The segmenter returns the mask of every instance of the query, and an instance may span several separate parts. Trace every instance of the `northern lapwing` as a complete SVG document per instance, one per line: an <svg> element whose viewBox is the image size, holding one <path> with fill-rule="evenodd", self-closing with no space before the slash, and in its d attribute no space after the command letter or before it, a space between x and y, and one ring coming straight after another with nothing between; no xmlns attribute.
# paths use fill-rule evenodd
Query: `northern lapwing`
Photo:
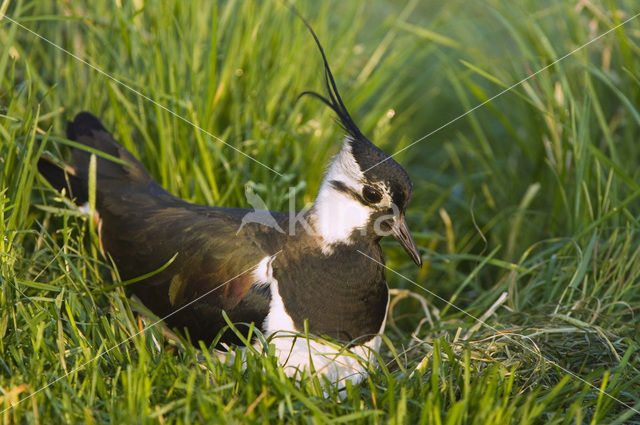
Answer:
<svg viewBox="0 0 640 425"><path fill-rule="evenodd" d="M212 342L227 325L222 312L234 323L254 323L275 346L275 353L289 375L305 370L323 374L332 381L348 379L358 383L366 374L366 361L372 359L371 352L379 349L385 325L389 297L382 251L378 241L388 233L398 241L417 265L421 266L421 257L406 224L404 214L412 193L410 177L397 162L367 139L355 124L341 98L320 42L309 27L322 56L328 93L326 97L314 92L303 93L318 98L334 111L346 133L341 149L330 162L311 209L294 213L270 212L273 222L250 219L253 210L196 205L177 198L161 187L134 156L116 141L97 118L88 112L81 112L67 126L67 138L121 160L115 161L98 156L96 162L96 219L102 252L111 257L122 279L131 279L162 268L175 256L174 260L163 270L127 287L154 314L165 319L167 325L189 335L191 341ZM44 156L38 163L40 172L52 186L83 205L88 199L90 151L72 147L72 164L62 168ZM228 331L218 340L222 345L239 343L235 333ZM298 336L305 332L322 338L310 340Z"/></svg>

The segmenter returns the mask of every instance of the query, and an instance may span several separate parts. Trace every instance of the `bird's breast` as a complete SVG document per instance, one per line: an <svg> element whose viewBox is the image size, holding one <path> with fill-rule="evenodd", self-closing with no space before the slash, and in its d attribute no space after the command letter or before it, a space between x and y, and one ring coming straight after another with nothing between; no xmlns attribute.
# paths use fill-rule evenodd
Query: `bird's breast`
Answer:
<svg viewBox="0 0 640 425"><path fill-rule="evenodd" d="M270 312L265 324L268 331L289 330L301 332L306 329L314 335L327 336L346 343L363 344L381 332L387 309L388 293L383 267L367 258L363 254L382 259L379 245L356 244L347 246L338 245L330 255L323 254L319 249L300 247L290 251L286 250L274 260Z"/></svg>

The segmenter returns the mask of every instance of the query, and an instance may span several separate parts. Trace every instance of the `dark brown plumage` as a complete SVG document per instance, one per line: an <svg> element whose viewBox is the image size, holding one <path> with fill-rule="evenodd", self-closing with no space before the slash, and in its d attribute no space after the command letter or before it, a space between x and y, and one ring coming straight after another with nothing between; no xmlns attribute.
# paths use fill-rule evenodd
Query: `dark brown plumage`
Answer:
<svg viewBox="0 0 640 425"><path fill-rule="evenodd" d="M194 205L177 198L164 190L129 152L116 142L98 119L88 112L79 113L68 125L67 137L116 159L97 158L96 206L101 246L105 254L112 257L122 278L127 280L156 271L176 256L165 269L127 287L155 314L165 318L169 326L187 331L193 341L211 342L226 325L221 312L226 312L234 323L254 323L269 334L280 331L305 332L376 350L384 327L388 297L383 257L375 224L382 220L382 227L398 240L417 265L422 264L419 252L407 228L404 213L411 196L411 182L403 168L364 136L355 124L341 98L319 40L305 21L323 57L328 99L314 92L307 93L321 100L334 110L348 134L342 148L330 165L313 208L301 214L312 225L311 231L296 221L291 232L288 214L271 213L274 223L287 233L273 227L244 220L252 210ZM43 157L39 163L39 170L53 186L84 203L86 199L90 152L72 147L73 164L62 169ZM296 351L293 366L308 367L310 357L327 364L326 347L316 352L292 339L274 342L281 363L289 362L289 350ZM364 369L342 356L332 367L334 377L352 378L362 375ZM220 342L239 342L232 332L226 332Z"/></svg>
<svg viewBox="0 0 640 425"><path fill-rule="evenodd" d="M232 280L200 301L170 317L167 321L170 326L180 329L187 328L194 342L201 339L210 342L225 324L220 312L225 309L232 320L261 323L268 309L269 296L263 291L251 292L252 281L249 273L240 274L255 266L264 256L274 254L281 243L277 234L266 236L260 226L249 224L236 236L242 217L248 210L225 208L212 208L188 203L166 192L131 154L114 140L97 118L83 111L68 124L67 133L68 138L126 161L131 166L125 166L99 157L97 161L97 192L96 197L101 245L105 253L112 257L122 278L126 280L157 270L178 254L172 264L163 271L128 288L155 314L162 317L229 280ZM88 164L90 154L79 149L72 149L74 175L66 177L64 171L43 158L39 162L40 171L58 191L64 189L83 202L87 199ZM68 185L69 177L75 187Z"/></svg>
<svg viewBox="0 0 640 425"><path fill-rule="evenodd" d="M325 256L313 238L300 229L290 236L258 223L246 223L238 234L243 216L251 210L203 206L188 203L166 192L131 154L114 140L97 118L84 111L68 124L67 134L69 138L127 162L128 166L102 158L97 158L97 191L96 198L101 246L106 254L112 257L122 278L128 280L159 269L177 253L176 258L165 270L127 287L156 315L163 317L219 286L223 285L192 305L170 316L167 320L169 326L188 331L192 340L210 342L226 324L221 313L224 309L233 322L253 322L260 326L268 313L270 292L251 276L253 269L264 257L278 253L273 263L273 274L296 326L303 330L306 319L312 333L346 341L375 334L379 329L386 310L387 292L383 268L374 262L366 261L351 245L348 250L338 248L331 256ZM89 153L79 149L72 149L73 164L70 175L44 158L39 161L40 171L55 188L72 193L82 201L86 199ZM356 248L383 262L382 254L376 239L362 239ZM288 228L288 214L273 212L273 216L283 230ZM227 331L221 342L238 342L233 334ZM309 258L323 258L315 263ZM345 262L361 266L344 266ZM76 187L70 187L68 181L73 181Z"/></svg>

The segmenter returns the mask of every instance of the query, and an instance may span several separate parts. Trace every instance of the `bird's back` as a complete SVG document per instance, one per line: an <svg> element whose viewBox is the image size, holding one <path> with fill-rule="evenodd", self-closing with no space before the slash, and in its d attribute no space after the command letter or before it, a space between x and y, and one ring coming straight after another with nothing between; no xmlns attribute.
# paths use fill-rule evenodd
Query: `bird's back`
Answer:
<svg viewBox="0 0 640 425"><path fill-rule="evenodd" d="M256 286L254 267L265 257L274 254L283 242L283 235L257 223L242 224L242 218L249 210L230 208L210 207L188 203L168 193L152 178L139 161L113 138L96 117L84 111L68 124L67 131L68 138L113 158L97 157L96 176L96 206L101 247L105 254L112 258L122 279L127 280L147 274L152 275L127 287L155 314L161 317L170 316L165 320L171 327L187 328L193 341L201 339L208 343L225 325L220 311L225 310L233 321L262 323L268 311L269 293ZM90 152L73 147L73 174L64 176L62 169L55 167L46 159L41 159L39 167L44 176L58 189L64 189L82 203L86 202L88 189ZM274 213L273 217L284 226L284 214ZM179 308L198 299L187 308ZM153 273L167 265L161 272ZM236 339L228 332L230 340Z"/></svg>

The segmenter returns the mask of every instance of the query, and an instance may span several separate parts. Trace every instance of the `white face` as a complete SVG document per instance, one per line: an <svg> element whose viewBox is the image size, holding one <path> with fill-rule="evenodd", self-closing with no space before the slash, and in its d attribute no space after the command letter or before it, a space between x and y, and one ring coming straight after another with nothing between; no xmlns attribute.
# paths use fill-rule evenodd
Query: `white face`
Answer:
<svg viewBox="0 0 640 425"><path fill-rule="evenodd" d="M323 251L328 254L332 250L331 245L338 243L351 244L349 237L354 230L365 229L372 215L379 210L392 208L393 203L388 189L385 185L367 183L365 177L352 154L349 142L345 140L342 149L333 159L329 166L312 209L313 225L314 229L323 240ZM382 194L381 200L374 205L365 205L353 196L349 191L362 196L365 185L373 187ZM335 185L344 186L342 191Z"/></svg>

